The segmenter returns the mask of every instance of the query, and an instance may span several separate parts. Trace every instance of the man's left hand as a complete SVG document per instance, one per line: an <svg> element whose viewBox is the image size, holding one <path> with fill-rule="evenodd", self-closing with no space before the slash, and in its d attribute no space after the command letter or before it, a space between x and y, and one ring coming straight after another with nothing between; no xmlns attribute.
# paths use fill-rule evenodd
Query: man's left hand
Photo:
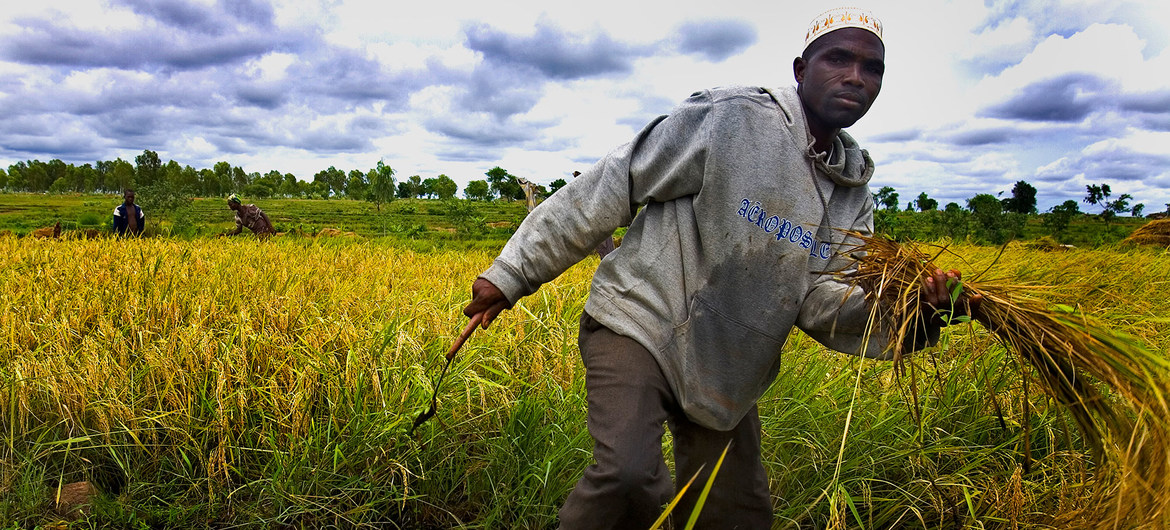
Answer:
<svg viewBox="0 0 1170 530"><path fill-rule="evenodd" d="M982 295L968 295L962 287L961 272L953 269L944 273L942 269L936 269L932 274L927 276L923 281L923 285L920 310L926 322L931 326L942 327L952 324L969 320L963 316L977 319L981 317L979 310L982 300Z"/></svg>

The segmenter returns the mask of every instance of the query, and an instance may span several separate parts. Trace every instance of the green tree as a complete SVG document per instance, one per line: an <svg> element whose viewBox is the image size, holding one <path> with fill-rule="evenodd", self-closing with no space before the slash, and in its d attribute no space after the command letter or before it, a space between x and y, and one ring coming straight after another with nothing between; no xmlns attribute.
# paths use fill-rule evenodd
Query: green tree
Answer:
<svg viewBox="0 0 1170 530"><path fill-rule="evenodd" d="M1144 210L1145 205L1142 203L1138 203L1133 206L1131 212L1132 217L1138 218L1142 217L1142 214Z"/></svg>
<svg viewBox="0 0 1170 530"><path fill-rule="evenodd" d="M422 197L424 190L421 177L418 175L412 175L407 180L407 189L410 193L409 198L418 198Z"/></svg>
<svg viewBox="0 0 1170 530"><path fill-rule="evenodd" d="M23 191L27 190L27 178L25 174L28 168L27 164L23 160L9 166L8 173L8 189L16 191ZM1170 205L1168 205L1168 211L1170 211Z"/></svg>
<svg viewBox="0 0 1170 530"><path fill-rule="evenodd" d="M97 180L97 173L91 164L87 163L80 166L69 165L67 169L67 178L70 183L70 189L80 192L93 191L98 191Z"/></svg>
<svg viewBox="0 0 1170 530"><path fill-rule="evenodd" d="M898 194L891 186L883 186L877 193L873 195L873 199L876 206L880 206L889 211L896 211L899 205Z"/></svg>
<svg viewBox="0 0 1170 530"><path fill-rule="evenodd" d="M972 198L967 200L967 208L978 218L992 218L998 216L1002 213L1002 204L995 196L988 194L978 194Z"/></svg>
<svg viewBox="0 0 1170 530"><path fill-rule="evenodd" d="M103 191L114 191L112 180L112 174L113 162L109 161L97 160L94 166L97 173L96 182L96 189Z"/></svg>
<svg viewBox="0 0 1170 530"><path fill-rule="evenodd" d="M170 185L180 185L182 166L177 162L173 160L169 160L167 163L162 165L158 172L157 181L168 183Z"/></svg>
<svg viewBox="0 0 1170 530"><path fill-rule="evenodd" d="M1110 220L1117 215L1121 213L1129 210L1129 201L1133 198L1129 193L1124 193L1112 201L1107 201L1105 204L1105 210L1103 214L1106 220Z"/></svg>
<svg viewBox="0 0 1170 530"><path fill-rule="evenodd" d="M499 166L498 165L485 173L492 193L498 198L512 200L525 200L525 195L522 186L519 184L518 179Z"/></svg>
<svg viewBox="0 0 1170 530"><path fill-rule="evenodd" d="M111 183L115 188L118 191L136 187L134 166L118 157L113 162L111 173Z"/></svg>
<svg viewBox="0 0 1170 530"><path fill-rule="evenodd" d="M487 228L485 219L479 212L473 203L466 201L452 200L443 202L446 209L447 216L456 229L456 233L463 237L475 237L485 232Z"/></svg>
<svg viewBox="0 0 1170 530"><path fill-rule="evenodd" d="M368 179L370 183L370 197L374 201L379 212L382 204L393 200L395 191L395 182L393 176L395 172L392 168L380 160L377 164L375 168L371 169L368 175Z"/></svg>
<svg viewBox="0 0 1170 530"><path fill-rule="evenodd" d="M1087 194L1082 201L1090 205L1100 205L1104 209L1107 200L1111 193L1110 187L1106 184L1098 185L1086 185Z"/></svg>
<svg viewBox="0 0 1170 530"><path fill-rule="evenodd" d="M346 175L344 171L335 168L334 165L315 174L313 181L315 183L321 183L325 186L326 192L326 196L333 196L338 197L344 194L346 179Z"/></svg>
<svg viewBox="0 0 1170 530"><path fill-rule="evenodd" d="M4 169L0 168L0 189L8 189L8 182L9 184L8 173Z"/></svg>
<svg viewBox="0 0 1170 530"><path fill-rule="evenodd" d="M1007 212L1013 212L1023 214L1035 214L1037 211L1036 207L1037 201L1037 189L1025 181L1021 180L1016 182L1012 190L1012 197L1003 199L1003 209Z"/></svg>
<svg viewBox="0 0 1170 530"><path fill-rule="evenodd" d="M445 174L441 174L436 177L433 187L436 195L440 200L448 200L454 198L458 190L458 186L456 182Z"/></svg>
<svg viewBox="0 0 1170 530"><path fill-rule="evenodd" d="M262 198L271 198L277 191L266 183L260 182L256 182L251 184L246 185L241 191L242 194L247 197Z"/></svg>
<svg viewBox="0 0 1170 530"><path fill-rule="evenodd" d="M253 184L261 184L273 190L274 194L279 192L284 180L284 176L280 171L273 169L261 176L256 176L253 180Z"/></svg>
<svg viewBox="0 0 1170 530"><path fill-rule="evenodd" d="M286 173L283 177L277 192L286 197L304 197L304 185L291 173Z"/></svg>
<svg viewBox="0 0 1170 530"><path fill-rule="evenodd" d="M67 192L70 188L69 183L67 179L63 177L59 178L50 185L48 192L54 194L59 194Z"/></svg>
<svg viewBox="0 0 1170 530"><path fill-rule="evenodd" d="M995 244L1005 243L1012 236L1011 225L1015 223L1015 219L1010 220L1004 216L1001 201L993 195L987 194L978 194L967 201L968 207L979 228L978 234L983 238Z"/></svg>
<svg viewBox="0 0 1170 530"><path fill-rule="evenodd" d="M936 210L938 206L937 200L928 197L927 193L923 192L915 199L915 205L919 211L924 212L934 210Z"/></svg>
<svg viewBox="0 0 1170 530"><path fill-rule="evenodd" d="M84 189L96 192L100 192L105 190L105 185L101 173L96 169L96 164L92 165L88 163L81 165L80 171L84 176Z"/></svg>
<svg viewBox="0 0 1170 530"><path fill-rule="evenodd" d="M59 159L53 159L45 164L46 181L49 186L55 183L58 179L67 178L68 174L68 164Z"/></svg>
<svg viewBox="0 0 1170 530"><path fill-rule="evenodd" d="M1072 219L1081 213L1076 201L1070 199L1059 205L1052 207L1047 213L1042 216L1042 224L1059 240L1064 231L1069 225Z"/></svg>
<svg viewBox="0 0 1170 530"><path fill-rule="evenodd" d="M227 191L221 188L219 179L213 169L204 168L199 170L200 192L203 196L212 197L223 196Z"/></svg>
<svg viewBox="0 0 1170 530"><path fill-rule="evenodd" d="M214 173L218 194L227 194L235 191L232 179L232 166L227 161L221 161L214 164L212 169Z"/></svg>
<svg viewBox="0 0 1170 530"><path fill-rule="evenodd" d="M356 169L349 172L345 190L347 198L355 200L366 200L368 189L368 184L365 173Z"/></svg>
<svg viewBox="0 0 1170 530"><path fill-rule="evenodd" d="M142 154L135 157L136 171L136 186L141 187L145 187L153 185L161 178L162 163L157 153L150 150L144 150Z"/></svg>
<svg viewBox="0 0 1170 530"><path fill-rule="evenodd" d="M171 230L184 231L193 229L195 222L191 210L193 198L193 191L180 186L177 182L158 178L155 183L144 186L139 186L136 190L137 202L145 210L149 212L148 222L159 226L159 221L163 219L169 220L171 224Z"/></svg>
<svg viewBox="0 0 1170 530"><path fill-rule="evenodd" d="M313 182L307 184L305 195L308 198L316 198L325 199L329 198L330 190L328 183L321 181L314 180Z"/></svg>
<svg viewBox="0 0 1170 530"><path fill-rule="evenodd" d="M236 166L231 168L232 191L241 191L249 185L252 184L251 175L247 173L239 166Z"/></svg>
<svg viewBox="0 0 1170 530"><path fill-rule="evenodd" d="M38 160L34 160L29 163L27 170L23 172L25 176L27 190L33 192L42 192L46 191L52 183L46 170L46 165Z"/></svg>
<svg viewBox="0 0 1170 530"><path fill-rule="evenodd" d="M433 198L436 196L435 185L437 182L437 178L427 178L422 181L421 188L421 195L427 198Z"/></svg>
<svg viewBox="0 0 1170 530"><path fill-rule="evenodd" d="M181 188L192 194L198 193L200 186L200 174L195 168L189 165L186 165L181 168L178 175L177 182L180 187Z"/></svg>
<svg viewBox="0 0 1170 530"><path fill-rule="evenodd" d="M491 199L491 194L490 187L487 181L483 180L473 180L468 183L464 190L464 194L467 199L471 200L486 201Z"/></svg>
<svg viewBox="0 0 1170 530"><path fill-rule="evenodd" d="M954 238L962 238L967 236L969 232L969 219L971 214L957 203L953 202L949 202L940 213L939 224L943 233L949 237Z"/></svg>
<svg viewBox="0 0 1170 530"><path fill-rule="evenodd" d="M566 185L568 183L563 179L558 178L549 184L550 195L554 193Z"/></svg>

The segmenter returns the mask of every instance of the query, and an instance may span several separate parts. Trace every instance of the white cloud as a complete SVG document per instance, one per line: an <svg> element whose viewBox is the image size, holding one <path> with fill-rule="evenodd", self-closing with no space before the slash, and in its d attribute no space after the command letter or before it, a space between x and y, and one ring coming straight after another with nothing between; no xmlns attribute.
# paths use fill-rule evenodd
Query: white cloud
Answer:
<svg viewBox="0 0 1170 530"><path fill-rule="evenodd" d="M1145 89L1170 86L1170 76L1150 76L1152 65L1147 65L1141 54L1145 44L1129 26L1113 24L1094 24L1068 38L1052 35L1041 42L1017 64L1006 69L999 75L987 78L978 84L972 92L984 105L1010 98L1023 87L1036 82L1079 73L1118 83L1126 90Z"/></svg>
<svg viewBox="0 0 1170 530"><path fill-rule="evenodd" d="M282 170L307 179L325 167L369 169L382 157L402 175L447 173L462 186L496 164L543 183L583 168L696 90L727 84L789 85L808 19L839 2L819 0L797 6L748 0L705 2L595 0L591 2L421 2L406 6L371 0L278 0L271 29L233 27L222 37L203 36L208 21L236 21L216 0L199 0L195 13L207 16L185 29L180 18L155 18L97 1L7 2L0 10L0 112L0 166L31 158L131 158L147 148L200 168L225 159L250 171ZM924 191L944 203L1009 188L1018 179L1039 179L1041 200L1059 202L1076 191L1073 181L1049 182L1058 173L1084 179L1123 173L1135 196L1165 197L1166 171L1137 171L1165 151L1170 117L1170 53L1163 23L1169 11L1162 0L1077 2L950 0L940 2L875 0L868 5L886 24L887 72L881 95L869 115L850 130L879 162L877 186L894 185L907 200ZM756 32L755 41L732 41L746 47L722 61L719 54L679 53L677 32L688 23L716 20ZM596 54L572 64L573 51L523 49L551 35L566 42L605 43L620 58ZM465 30L473 23L514 47L495 50L508 65L492 64L469 46ZM147 54L134 46L165 19L172 38ZM33 55L10 46L29 42L61 47ZM93 48L111 45L142 56L125 58ZM44 40L18 40L39 27ZM65 131L53 138L33 131Z"/></svg>
<svg viewBox="0 0 1170 530"><path fill-rule="evenodd" d="M969 61L985 63L1017 62L1032 49L1036 38L1036 29L1028 18L1019 17L1003 21L995 26L978 33L971 34L960 52L959 58Z"/></svg>
<svg viewBox="0 0 1170 530"><path fill-rule="evenodd" d="M298 60L296 55L289 53L268 53L261 57L250 61L244 66L244 70L247 74L255 79L262 81L279 81L285 79L289 67Z"/></svg>

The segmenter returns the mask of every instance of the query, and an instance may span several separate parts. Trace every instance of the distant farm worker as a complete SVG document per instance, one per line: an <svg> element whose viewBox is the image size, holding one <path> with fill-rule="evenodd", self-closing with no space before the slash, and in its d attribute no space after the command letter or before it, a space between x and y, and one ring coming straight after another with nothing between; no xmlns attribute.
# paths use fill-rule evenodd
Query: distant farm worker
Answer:
<svg viewBox="0 0 1170 530"><path fill-rule="evenodd" d="M143 232L145 221L145 216L141 207L135 204L136 195L134 189L125 189L123 193L123 203L115 208L113 214L113 229L116 234L120 236L124 236L128 234L134 236L140 236Z"/></svg>
<svg viewBox="0 0 1170 530"><path fill-rule="evenodd" d="M870 304L861 292L832 273L852 267L850 252L856 242L841 229L873 233L873 204L869 186L874 162L843 129L865 116L883 84L884 52L881 23L868 12L838 8L816 18L808 32L802 54L793 60L794 88L731 87L697 91L666 116L659 117L537 207L523 222L492 265L475 280L464 315L483 318L484 329L503 311L589 254L618 227L631 222L620 247L599 263L580 322L579 345L585 370L588 433L594 438L593 460L559 511L561 529L649 528L676 491L660 448L666 424L673 434L676 483L685 483L705 464L695 484L703 485L725 446L731 447L697 520L701 528L768 529L773 516L768 480L761 458L761 430L756 403L781 368L781 349L793 325L833 350L889 360L894 353L886 332L866 333ZM923 313L933 315L935 307L973 312L979 301L959 291L955 301L948 296L947 284L959 286L960 272L938 270L923 281ZM692 487L672 512L685 519L692 511L701 487ZM937 338L942 318L925 325L916 349Z"/></svg>
<svg viewBox="0 0 1170 530"><path fill-rule="evenodd" d="M262 210L253 204L242 204L237 194L233 194L228 197L228 205L235 213L236 228L226 234L232 236L240 234L245 227L249 229L257 236L262 238L274 235L276 231L268 217Z"/></svg>

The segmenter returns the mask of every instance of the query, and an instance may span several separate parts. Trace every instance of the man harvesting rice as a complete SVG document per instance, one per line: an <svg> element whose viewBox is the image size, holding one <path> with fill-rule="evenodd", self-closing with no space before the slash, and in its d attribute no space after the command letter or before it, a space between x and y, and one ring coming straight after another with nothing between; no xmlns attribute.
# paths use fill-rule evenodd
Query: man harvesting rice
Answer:
<svg viewBox="0 0 1170 530"><path fill-rule="evenodd" d="M277 232L268 217L263 211L253 204L244 205L236 194L233 194L228 197L228 205L235 213L235 218L236 228L226 234L230 236L238 235L245 226L259 237L265 237L273 235Z"/></svg>
<svg viewBox="0 0 1170 530"><path fill-rule="evenodd" d="M697 523L703 528L770 528L772 513L767 478L760 456L760 424L756 404L781 367L780 351L793 325L833 349L857 355L890 358L887 333L865 333L870 310L863 294L831 274L852 265L846 253L856 243L843 230L872 234L871 159L843 129L866 113L879 92L885 68L880 21L864 11L838 8L817 18L809 29L802 55L793 61L796 88L733 87L695 92L669 115L660 117L532 211L490 268L475 281L465 315L482 317L485 329L499 313L582 259L617 227L630 224L621 246L599 263L581 320L579 344L586 371L589 431L594 440L594 460L560 510L561 528L648 528L675 492L660 447L666 423L673 434L677 480L683 484L703 466L707 474L730 441L730 448ZM961 277L957 271L937 272L924 280L924 308L952 307L945 284ZM674 513L690 514L699 487L682 498ZM936 337L940 323L936 320L919 337Z"/></svg>

